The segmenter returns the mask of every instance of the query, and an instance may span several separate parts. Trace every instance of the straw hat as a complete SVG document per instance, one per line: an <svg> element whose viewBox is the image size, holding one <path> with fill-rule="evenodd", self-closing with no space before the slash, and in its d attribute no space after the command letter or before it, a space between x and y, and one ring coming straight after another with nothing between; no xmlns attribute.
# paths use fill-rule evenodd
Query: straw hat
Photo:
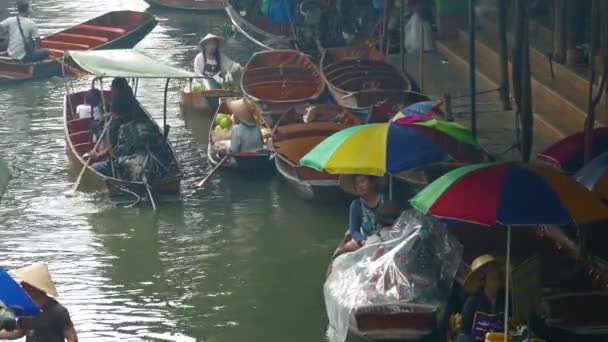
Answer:
<svg viewBox="0 0 608 342"><path fill-rule="evenodd" d="M361 175L357 174L344 174L339 176L339 185L342 190L347 193L356 196L360 195L356 191L354 182L356 177ZM379 192L383 189L386 184L386 177L372 177L376 179L377 191ZM369 175L365 177L370 177Z"/></svg>
<svg viewBox="0 0 608 342"><path fill-rule="evenodd" d="M253 116L255 111L255 105L249 101L242 97L241 99L229 101L228 106L229 108L236 117L243 122L252 123L254 122Z"/></svg>
<svg viewBox="0 0 608 342"><path fill-rule="evenodd" d="M219 36L209 33L203 37L199 42L198 44L202 46L203 45L209 41L214 39L219 41L223 40L223 38Z"/></svg>
<svg viewBox="0 0 608 342"><path fill-rule="evenodd" d="M470 294L475 293L479 288L482 284L482 274L480 271L483 267L497 262L496 258L489 254L485 254L478 257L472 262L471 267L471 271L467 277L465 278L463 286L465 291Z"/></svg>
<svg viewBox="0 0 608 342"><path fill-rule="evenodd" d="M13 271L14 277L21 282L26 283L33 287L44 292L48 295L55 297L58 295L50 274L48 268L47 264L43 262L38 262L31 265Z"/></svg>
<svg viewBox="0 0 608 342"><path fill-rule="evenodd" d="M375 216L376 222L383 224L388 224L392 225L400 216L402 211L400 207L396 203L392 201L387 201L382 203L375 212Z"/></svg>

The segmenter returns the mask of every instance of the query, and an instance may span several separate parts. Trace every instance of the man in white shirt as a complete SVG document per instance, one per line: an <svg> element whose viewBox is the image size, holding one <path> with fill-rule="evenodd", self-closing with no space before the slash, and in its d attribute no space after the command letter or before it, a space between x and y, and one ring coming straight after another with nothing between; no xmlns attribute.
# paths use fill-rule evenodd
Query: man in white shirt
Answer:
<svg viewBox="0 0 608 342"><path fill-rule="evenodd" d="M10 58L21 61L24 63L32 63L46 59L49 55L49 50L39 48L40 39L36 24L28 17L31 15L29 1L25 0L19 0L17 6L18 13L17 16L7 18L0 23L0 29L8 33L9 41L7 52Z"/></svg>

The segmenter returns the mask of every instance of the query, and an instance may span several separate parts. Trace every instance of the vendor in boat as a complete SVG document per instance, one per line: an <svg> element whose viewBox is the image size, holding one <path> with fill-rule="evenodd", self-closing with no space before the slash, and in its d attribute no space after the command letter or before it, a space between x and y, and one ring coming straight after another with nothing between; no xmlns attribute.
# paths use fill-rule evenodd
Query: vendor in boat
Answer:
<svg viewBox="0 0 608 342"><path fill-rule="evenodd" d="M112 83L111 88L111 98L109 117L106 122L105 132L99 139L104 139L103 146L99 151L93 150L87 154L91 160L98 161L91 166L97 171L105 175L113 176L112 167L112 162L108 157L117 144L121 126L131 121L135 105L135 101L132 90L125 78L115 78Z"/></svg>
<svg viewBox="0 0 608 342"><path fill-rule="evenodd" d="M17 3L17 15L6 19L0 23L0 30L8 34L9 40L7 52L9 57L15 60L18 60L24 63L31 63L43 60L49 58L49 49L40 48L40 38L37 26L29 17L31 13L29 1L25 0L19 0Z"/></svg>
<svg viewBox="0 0 608 342"><path fill-rule="evenodd" d="M52 297L57 297L57 293L46 264L42 262L38 262L31 265L18 269L14 271L15 278L20 282L22 287L41 310L39 314L34 317L23 317L19 319L17 329L12 331L0 330L0 340L16 340L26 336L25 342L56 341L61 341L74 342L78 341L77 333L71 320L68 310L56 300Z"/></svg>
<svg viewBox="0 0 608 342"><path fill-rule="evenodd" d="M345 244L342 249L341 253L354 251L363 246L367 238L377 233L377 226L374 211L381 206L384 201L381 186L381 178L365 175L341 175L339 181L340 187L347 193L360 196L350 204L349 223L349 230L352 240Z"/></svg>
<svg viewBox="0 0 608 342"><path fill-rule="evenodd" d="M504 280L500 266L494 256L486 254L478 257L472 262L470 274L465 278L464 285L464 291L470 294L463 307L462 314L462 318L460 331L458 335L457 342L484 342L487 332L502 332L504 328L505 299Z"/></svg>
<svg viewBox="0 0 608 342"><path fill-rule="evenodd" d="M242 152L257 152L263 149L264 147L263 137L260 129L256 124L254 119L255 105L246 99L242 98L228 102L228 106L234 115L233 114L234 125L231 132L230 147L226 150L221 150L217 153L222 158L229 154L233 155Z"/></svg>
<svg viewBox="0 0 608 342"><path fill-rule="evenodd" d="M212 77L219 74L220 77L224 77L228 73L240 72L242 68L240 64L233 61L220 51L220 43L222 38L213 34L208 34L199 41L199 47L201 51L195 58L194 63L194 72L199 76L208 77Z"/></svg>

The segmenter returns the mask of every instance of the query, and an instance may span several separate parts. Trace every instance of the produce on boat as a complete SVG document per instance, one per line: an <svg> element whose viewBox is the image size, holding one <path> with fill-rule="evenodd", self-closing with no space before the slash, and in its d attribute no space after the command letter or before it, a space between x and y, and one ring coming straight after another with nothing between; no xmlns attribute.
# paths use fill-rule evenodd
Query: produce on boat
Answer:
<svg viewBox="0 0 608 342"><path fill-rule="evenodd" d="M410 80L400 69L395 66L381 53L373 48L359 47L339 47L324 50L320 64L323 79L337 103L352 110L368 110L374 105L380 102L402 103L406 104L410 102L407 98L412 88Z"/></svg>
<svg viewBox="0 0 608 342"><path fill-rule="evenodd" d="M207 155L210 163L215 166L223 159L218 154L219 151L226 150L230 147L231 131L233 123L232 114L227 102L238 98L220 98L220 103L216 114L213 119L209 132L209 137L207 151ZM240 152L232 156L229 161L224 164L224 167L241 171L260 171L262 170L269 171L273 169L273 162L270 158L270 151L265 148L263 150L255 152ZM260 129L262 136L268 136L271 131L260 112L256 110L254 117L257 125Z"/></svg>
<svg viewBox="0 0 608 342"><path fill-rule="evenodd" d="M41 62L31 63L22 63L0 55L0 82L7 82L20 81L62 75L62 67L61 60L66 50L76 51L81 50L98 50L132 48L148 34L157 24L155 17L145 12L125 11L112 11L93 19L41 39L40 47L50 49L50 58ZM0 51L6 50L6 46L0 46Z"/></svg>
<svg viewBox="0 0 608 342"><path fill-rule="evenodd" d="M111 195L128 194L143 194L149 196L154 206L153 194L175 194L179 192L182 175L174 150L167 138L169 127L166 123L166 106L163 115L163 129L161 129L146 109L137 101L132 114L139 119L146 128L154 127L154 131L137 127L139 136L149 137L149 141L155 141L153 147L146 146L147 155L138 154L121 156L118 161L112 160L113 175L109 176L94 169L85 155L96 145L92 129L92 119L76 117L75 110L78 105L85 102L85 90L72 94L66 94L64 102L64 123L67 145L67 152L72 169L76 173L84 169L84 183L90 185L90 190L107 190ZM192 78L195 74L162 64L134 50L110 50L106 51L66 51L66 63L72 63L85 72L97 75L92 84L101 79L110 77L143 78L174 79L183 79ZM103 91L103 99L106 104L110 98L110 91ZM120 131L127 125L123 124Z"/></svg>
<svg viewBox="0 0 608 342"><path fill-rule="evenodd" d="M300 52L293 50L275 50L255 53L246 65L241 81L241 87L245 96L254 101L263 112L284 112L294 105L316 100L325 91L325 85L318 69L307 56Z"/></svg>
<svg viewBox="0 0 608 342"><path fill-rule="evenodd" d="M224 97L234 97L240 94L239 90L235 86L233 81L226 80L220 83L216 82L213 78L198 79L198 82L193 82L182 91L180 105L182 111L211 117L216 113L219 102L219 98Z"/></svg>
<svg viewBox="0 0 608 342"><path fill-rule="evenodd" d="M224 0L144 0L151 6L171 9L193 11L205 12L212 11L220 11L224 10Z"/></svg>
<svg viewBox="0 0 608 342"><path fill-rule="evenodd" d="M330 342L344 342L350 333L374 340L394 339L399 340L416 340L432 334L434 329L443 322L448 299L452 290L452 286L463 252L463 246L447 232L442 223L413 210L409 210L403 213L382 242L366 245L356 251L340 255L334 260L324 286L324 293L329 323L327 334Z"/></svg>
<svg viewBox="0 0 608 342"><path fill-rule="evenodd" d="M313 105L302 105L296 106L286 112L278 121L272 132L271 144L275 157L275 163L278 171L294 188L301 197L309 199L330 200L343 196L343 191L339 189L338 182L339 175L334 175L307 167L300 164L300 159L327 137L343 129L356 125L360 123L354 115L344 108L336 105L317 104Z"/></svg>

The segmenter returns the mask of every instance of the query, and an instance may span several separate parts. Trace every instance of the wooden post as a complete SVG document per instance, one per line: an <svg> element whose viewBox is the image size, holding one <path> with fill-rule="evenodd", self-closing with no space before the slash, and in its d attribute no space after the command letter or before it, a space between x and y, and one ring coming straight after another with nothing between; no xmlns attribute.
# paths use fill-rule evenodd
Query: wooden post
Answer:
<svg viewBox="0 0 608 342"><path fill-rule="evenodd" d="M500 94L503 107L503 110L511 110L510 92L509 71L508 65L509 61L508 56L507 31L507 17L508 7L507 0L499 0L498 17L497 25L498 25L500 61L501 82L500 87Z"/></svg>
<svg viewBox="0 0 608 342"><path fill-rule="evenodd" d="M381 52L385 52L385 48L387 52L384 54L388 56L388 49L387 45L388 39L388 26L389 10L388 8L389 4L389 0L384 0L383 12L382 27L381 48Z"/></svg>
<svg viewBox="0 0 608 342"><path fill-rule="evenodd" d="M566 39L566 31L567 27L566 20L566 16L567 0L554 0L553 5L553 18L554 22L553 39L553 60L561 64L565 63L566 57L567 46Z"/></svg>
<svg viewBox="0 0 608 342"><path fill-rule="evenodd" d="M470 86L471 96L470 94L471 117L471 130L474 137L477 137L477 124L476 101L476 58L475 43L476 35L475 0L469 0L469 46Z"/></svg>
<svg viewBox="0 0 608 342"><path fill-rule="evenodd" d="M595 119L595 110L596 104L594 104L594 87L596 80L596 61L595 56L598 50L599 22L599 9L600 7L599 0L592 0L590 27L590 40L589 63L589 75L588 106L588 110L587 117L585 121L585 131L584 160L586 164L592 159L593 151L593 134Z"/></svg>
<svg viewBox="0 0 608 342"><path fill-rule="evenodd" d="M425 92L424 83L424 48L425 50L424 41L424 25L421 25L420 34L419 59L419 81L420 91L423 95Z"/></svg>
<svg viewBox="0 0 608 342"><path fill-rule="evenodd" d="M406 0L399 0L401 1L400 12L400 18L399 22L400 28L400 44L399 42L400 50L400 60L401 70L405 72L405 57L404 44L405 32L404 34L405 27L405 23L404 16L405 12Z"/></svg>
<svg viewBox="0 0 608 342"><path fill-rule="evenodd" d="M447 121L454 121L453 113L452 98L450 93L445 93L443 97L444 99L445 110L446 118Z"/></svg>
<svg viewBox="0 0 608 342"><path fill-rule="evenodd" d="M530 162L533 142L533 110L532 97L531 78L530 55L529 29L530 9L528 0L518 0L524 2L520 5L523 18L522 22L523 22L524 39L522 41L522 109L521 113L522 147L522 160L526 163Z"/></svg>

